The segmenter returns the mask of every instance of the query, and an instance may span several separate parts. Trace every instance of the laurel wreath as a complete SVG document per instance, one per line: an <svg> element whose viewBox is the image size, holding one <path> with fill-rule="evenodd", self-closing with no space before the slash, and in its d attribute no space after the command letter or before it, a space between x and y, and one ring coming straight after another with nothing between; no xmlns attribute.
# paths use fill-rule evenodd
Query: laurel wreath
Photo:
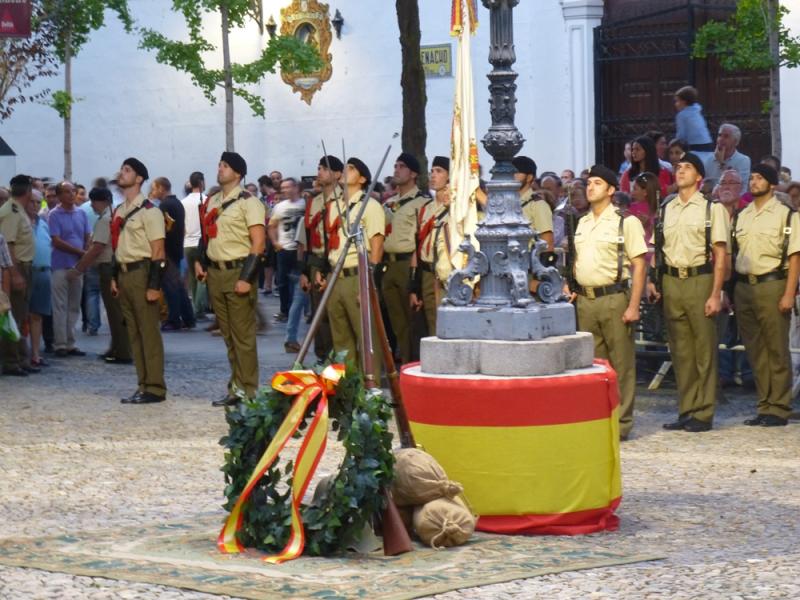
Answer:
<svg viewBox="0 0 800 600"><path fill-rule="evenodd" d="M393 475L394 457L391 451L392 436L387 425L392 412L382 393L365 390L361 375L348 365L345 375L339 382L329 404L331 427L344 447L345 456L339 471L322 500L314 505L303 505L301 511L306 539L304 554L325 556L341 553L356 542L371 519L384 505L384 498L380 491L390 483ZM231 510L264 452L289 410L293 397L265 387L251 400L246 400L225 415L230 432L219 441L226 450L223 471L225 475L226 510ZM282 470L277 462L261 478L242 510L242 523L237 536L242 545L273 553L281 550L288 541L291 529L290 509L293 462L289 460ZM299 430L304 430L314 413L311 408Z"/></svg>

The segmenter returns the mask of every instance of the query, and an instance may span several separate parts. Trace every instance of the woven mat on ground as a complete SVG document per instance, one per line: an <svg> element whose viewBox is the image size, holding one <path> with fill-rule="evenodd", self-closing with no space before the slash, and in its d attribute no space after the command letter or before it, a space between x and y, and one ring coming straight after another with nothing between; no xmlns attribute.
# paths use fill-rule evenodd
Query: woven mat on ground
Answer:
<svg viewBox="0 0 800 600"><path fill-rule="evenodd" d="M628 554L608 549L613 545L612 534L574 537L529 537L476 534L467 546L438 551L418 546L414 552L394 557L385 557L381 554L351 555L335 558L302 558L277 566L263 563L263 554L253 551L237 555L222 555L214 544L223 518L218 514L198 516L193 522L105 530L47 538L0 540L0 564L80 575L165 585L210 593L254 599L281 599L312 598L328 600L351 598L381 598L385 600L404 600L462 588L479 586L553 573L626 564L663 558L652 554Z"/></svg>

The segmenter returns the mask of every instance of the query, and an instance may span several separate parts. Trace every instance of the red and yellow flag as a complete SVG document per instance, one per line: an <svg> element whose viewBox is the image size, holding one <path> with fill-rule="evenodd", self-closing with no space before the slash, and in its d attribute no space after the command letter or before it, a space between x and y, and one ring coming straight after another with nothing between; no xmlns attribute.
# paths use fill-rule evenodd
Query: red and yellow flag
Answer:
<svg viewBox="0 0 800 600"><path fill-rule="evenodd" d="M307 410L314 400L319 399L314 417L305 434L295 462L292 487L291 520L291 533L287 544L279 554L266 557L264 561L276 564L296 558L302 554L305 540L300 510L300 504L326 447L328 427L328 394L332 393L345 371L344 365L329 365L319 377L313 371L301 370L282 372L273 376L272 387L285 394L295 396L292 406L273 439L257 464L249 480L230 513L218 537L217 546L224 553L237 553L245 550L235 535L241 527L243 518L242 509L253 489L264 474L277 459L280 453L302 423Z"/></svg>

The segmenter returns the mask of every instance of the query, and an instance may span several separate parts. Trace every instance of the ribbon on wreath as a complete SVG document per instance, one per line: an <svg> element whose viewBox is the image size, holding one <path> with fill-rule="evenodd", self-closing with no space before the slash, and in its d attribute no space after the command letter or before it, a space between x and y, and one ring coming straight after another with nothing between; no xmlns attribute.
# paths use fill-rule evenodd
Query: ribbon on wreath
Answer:
<svg viewBox="0 0 800 600"><path fill-rule="evenodd" d="M325 368L320 376L309 370L296 370L277 373L270 383L275 390L295 397L288 413L258 463L230 513L218 537L217 546L222 553L238 553L244 550L236 535L241 526L243 518L242 508L260 479L277 459L280 453L302 423L308 407L318 398L316 412L305 434L295 462L292 486L291 519L291 534L285 547L276 555L266 557L264 561L277 564L300 557L304 549L305 537L300 511L300 505L326 447L328 427L328 394L332 393L345 372L345 365L335 364Z"/></svg>

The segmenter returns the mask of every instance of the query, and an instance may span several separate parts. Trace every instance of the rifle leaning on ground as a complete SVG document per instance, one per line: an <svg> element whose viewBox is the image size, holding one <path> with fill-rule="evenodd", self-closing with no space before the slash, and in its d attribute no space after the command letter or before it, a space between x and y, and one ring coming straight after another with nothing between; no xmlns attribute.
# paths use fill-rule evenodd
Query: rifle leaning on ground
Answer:
<svg viewBox="0 0 800 600"><path fill-rule="evenodd" d="M350 220L349 204L344 222L349 230L341 253L336 264L327 279L327 284L295 361L296 368L302 365L320 324L334 286L342 270L351 244L356 243L359 250L359 291L362 331L362 364L366 389L380 389L379 382L375 381L374 374L371 312L375 314L375 322L383 347L384 362L391 387L393 404L402 446L413 447L413 438L403 404L395 366L385 333L385 327L380 313L377 293L369 266L366 248L363 243L363 233L361 229L361 220L377 180L391 149L391 144L386 150L373 180L365 194L354 221ZM411 540L389 491L385 488L382 492L387 503L382 516L384 555L396 555L413 550Z"/></svg>

